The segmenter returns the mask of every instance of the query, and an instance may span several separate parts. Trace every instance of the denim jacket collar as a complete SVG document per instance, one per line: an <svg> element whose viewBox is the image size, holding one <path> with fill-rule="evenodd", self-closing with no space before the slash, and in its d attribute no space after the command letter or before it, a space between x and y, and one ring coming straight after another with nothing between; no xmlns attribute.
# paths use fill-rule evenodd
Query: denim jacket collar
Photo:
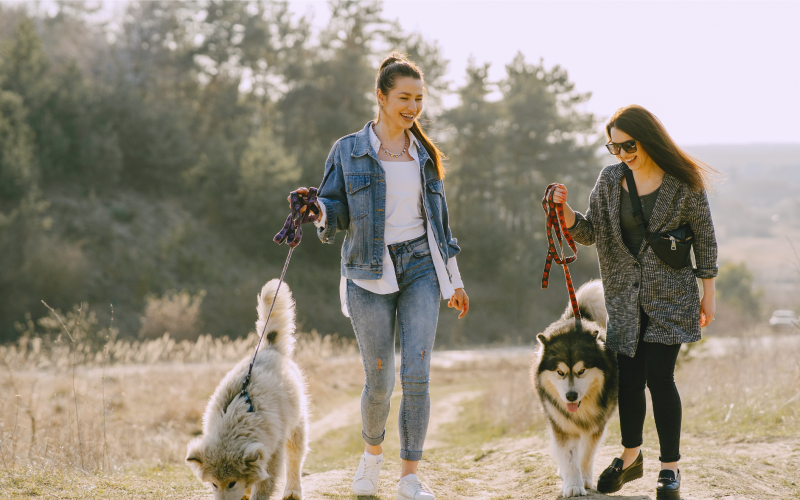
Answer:
<svg viewBox="0 0 800 500"><path fill-rule="evenodd" d="M356 139L352 153L352 157L360 157L368 154L375 159L379 161L377 157L377 152L379 140L372 130L372 120L366 124L364 128L355 135ZM411 156L411 148L416 149L419 156L420 165L424 165L425 161L429 158L426 149L422 147L415 135L408 129L407 133L410 139L409 152Z"/></svg>

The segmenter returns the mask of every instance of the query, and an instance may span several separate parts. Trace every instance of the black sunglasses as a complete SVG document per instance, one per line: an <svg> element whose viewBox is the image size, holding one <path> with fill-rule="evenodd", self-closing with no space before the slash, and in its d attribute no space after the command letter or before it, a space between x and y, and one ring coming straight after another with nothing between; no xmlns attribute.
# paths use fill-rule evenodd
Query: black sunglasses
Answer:
<svg viewBox="0 0 800 500"><path fill-rule="evenodd" d="M612 155L618 155L620 152L620 148L629 153L634 153L637 151L636 140L632 139L621 143L615 143L611 142L604 145Z"/></svg>

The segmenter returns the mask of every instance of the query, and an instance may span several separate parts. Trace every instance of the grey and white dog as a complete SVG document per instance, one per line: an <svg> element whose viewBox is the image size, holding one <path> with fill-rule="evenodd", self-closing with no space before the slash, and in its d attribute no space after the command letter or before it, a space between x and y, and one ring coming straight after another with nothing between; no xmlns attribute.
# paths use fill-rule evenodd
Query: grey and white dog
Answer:
<svg viewBox="0 0 800 500"><path fill-rule="evenodd" d="M551 431L551 448L563 482L563 497L586 495L586 489L593 488L593 465L595 452L601 440L608 421L617 405L618 387L617 363L615 353L606 351L604 346L607 318L601 281L592 281L583 285L576 294L580 313L582 317L581 328L577 328L571 304L562 317L537 336L540 346L531 368L531 377L538 394Z"/></svg>
<svg viewBox="0 0 800 500"><path fill-rule="evenodd" d="M212 487L215 500L269 500L285 468L286 485L281 498L302 500L301 469L307 451L308 419L308 405L305 382L301 370L292 358L295 342L295 304L288 286L284 283L281 287L269 324L269 330L256 357L247 391L252 401L253 411L241 393L242 385L253 356L247 355L222 379L208 403L203 418L203 434L189 443L186 460L198 478ZM276 279L266 283L258 297L258 319L256 327L259 334L263 329L278 283Z"/></svg>

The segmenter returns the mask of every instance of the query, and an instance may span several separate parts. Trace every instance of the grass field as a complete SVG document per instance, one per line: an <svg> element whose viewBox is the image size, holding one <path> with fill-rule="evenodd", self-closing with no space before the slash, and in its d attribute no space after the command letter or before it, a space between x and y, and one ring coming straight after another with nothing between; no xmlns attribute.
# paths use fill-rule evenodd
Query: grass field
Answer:
<svg viewBox="0 0 800 500"><path fill-rule="evenodd" d="M45 359L49 353L22 354L22 346L1 351L3 367L0 373L0 488L4 498L207 499L211 494L192 476L183 462L186 443L200 431L200 419L207 399L226 370L252 348L248 341L184 344L162 340L119 348L148 351L151 362L102 364L102 357L85 355L86 362L72 368L68 360ZM800 336L788 335L767 337L711 338L682 356L675 376L683 399L683 471L685 498L800 498ZM546 428L528 378L531 348L434 353L432 377L432 418L420 474L444 498L509 499L558 497L561 483L548 452ZM311 334L302 336L296 357L305 369L313 402L312 444L303 472L306 499L350 498L349 483L362 448L358 402L363 377L360 359L351 343ZM627 486L616 498L652 499L659 451L651 412L645 423L646 477ZM386 456L380 498L392 498L394 479L399 469L396 412L399 390L387 425ZM619 449L619 427L613 418L595 467L595 477ZM69 356L64 350L51 355Z"/></svg>

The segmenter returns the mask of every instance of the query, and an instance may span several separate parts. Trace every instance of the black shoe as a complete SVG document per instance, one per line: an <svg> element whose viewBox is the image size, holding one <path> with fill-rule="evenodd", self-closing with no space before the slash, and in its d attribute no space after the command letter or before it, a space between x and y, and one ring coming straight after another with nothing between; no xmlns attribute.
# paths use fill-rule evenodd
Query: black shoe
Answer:
<svg viewBox="0 0 800 500"><path fill-rule="evenodd" d="M603 471L600 476L597 483L597 491L601 493L612 493L620 490L625 483L643 477L643 457L641 451L634 462L627 469L622 469L623 462L620 458L615 458L610 466ZM660 496L658 500L662 500Z"/></svg>
<svg viewBox="0 0 800 500"><path fill-rule="evenodd" d="M656 496L656 500L680 500L680 479L681 481L680 471L678 471L677 475L671 470L662 470L659 474L657 485Z"/></svg>

